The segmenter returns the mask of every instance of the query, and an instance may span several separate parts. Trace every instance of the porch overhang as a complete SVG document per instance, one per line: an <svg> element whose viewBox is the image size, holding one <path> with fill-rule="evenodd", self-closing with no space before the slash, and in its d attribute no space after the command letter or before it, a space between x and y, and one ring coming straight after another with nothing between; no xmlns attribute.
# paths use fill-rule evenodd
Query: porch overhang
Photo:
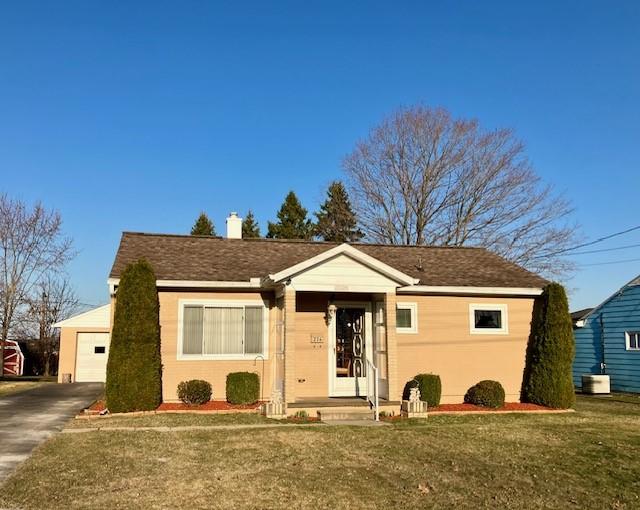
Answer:
<svg viewBox="0 0 640 510"><path fill-rule="evenodd" d="M343 255L367 267L389 279L397 283L396 287L401 285L410 286L418 284L419 280L390 266L346 243L340 245L276 273L269 274L263 282L265 286L274 285L285 282L294 277L339 256ZM329 290L328 288L324 289L304 289L298 288L298 290ZM345 286L348 286L348 282L345 282Z"/></svg>

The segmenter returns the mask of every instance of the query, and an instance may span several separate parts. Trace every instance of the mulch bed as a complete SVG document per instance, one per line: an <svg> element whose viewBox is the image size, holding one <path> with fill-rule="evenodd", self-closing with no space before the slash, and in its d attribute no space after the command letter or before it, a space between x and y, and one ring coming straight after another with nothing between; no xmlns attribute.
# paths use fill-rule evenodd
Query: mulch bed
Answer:
<svg viewBox="0 0 640 510"><path fill-rule="evenodd" d="M236 412L256 412L260 407L263 402L259 402L249 405L237 405L231 404L225 401L211 401L206 404L191 406L181 403L162 403L156 410L150 412L210 412L219 412L223 413ZM97 415L106 410L106 404L105 400L101 399L96 401L83 411L85 416Z"/></svg>
<svg viewBox="0 0 640 510"><path fill-rule="evenodd" d="M428 413L449 412L462 412L469 411L476 412L480 411L489 412L531 411L555 411L557 410L536 404L513 402L506 402L502 408L493 408L464 403L458 404L442 404L436 407L432 407L428 409Z"/></svg>
<svg viewBox="0 0 640 510"><path fill-rule="evenodd" d="M263 402L258 402L248 405L237 405L231 404L225 401L210 401L205 404L190 406L183 403L162 403L157 409L157 411L230 411L251 410L255 410L259 409Z"/></svg>

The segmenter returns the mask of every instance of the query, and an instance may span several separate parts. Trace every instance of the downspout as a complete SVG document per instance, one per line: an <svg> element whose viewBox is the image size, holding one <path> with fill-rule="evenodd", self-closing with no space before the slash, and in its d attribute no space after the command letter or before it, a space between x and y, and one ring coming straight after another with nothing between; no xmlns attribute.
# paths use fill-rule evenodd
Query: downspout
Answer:
<svg viewBox="0 0 640 510"><path fill-rule="evenodd" d="M606 375L605 349L605 345L604 324L604 313L601 313L599 317L600 327L601 354L600 371L601 375Z"/></svg>

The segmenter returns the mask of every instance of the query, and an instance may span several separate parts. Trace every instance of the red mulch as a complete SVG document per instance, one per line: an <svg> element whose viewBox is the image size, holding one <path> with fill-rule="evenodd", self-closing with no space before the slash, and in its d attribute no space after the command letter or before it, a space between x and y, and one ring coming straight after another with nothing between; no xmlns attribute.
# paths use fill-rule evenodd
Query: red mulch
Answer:
<svg viewBox="0 0 640 510"><path fill-rule="evenodd" d="M89 411L98 413L106 409L106 402L103 400L96 400L87 410Z"/></svg>
<svg viewBox="0 0 640 510"><path fill-rule="evenodd" d="M432 407L428 409L428 413L432 413L452 411L531 411L550 411L554 409L534 404L514 402L506 402L502 408L493 408L464 403L458 404L442 404L436 407Z"/></svg>
<svg viewBox="0 0 640 510"><path fill-rule="evenodd" d="M159 411L222 411L245 410L252 410L257 409L261 406L262 402L258 402L248 405L237 405L231 404L225 401L210 401L205 404L190 406L183 403L163 403L156 409Z"/></svg>

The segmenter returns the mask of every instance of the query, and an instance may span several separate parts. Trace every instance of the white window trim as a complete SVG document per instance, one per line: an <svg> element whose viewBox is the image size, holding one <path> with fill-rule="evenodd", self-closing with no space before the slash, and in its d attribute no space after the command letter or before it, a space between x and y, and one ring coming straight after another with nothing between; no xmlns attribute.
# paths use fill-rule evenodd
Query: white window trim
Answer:
<svg viewBox="0 0 640 510"><path fill-rule="evenodd" d="M505 304L477 303L471 303L469 306L469 325L471 334L494 335L506 335L509 333L508 320L508 306ZM475 328L475 310L500 311L502 315L502 327L493 329L485 328Z"/></svg>
<svg viewBox="0 0 640 510"><path fill-rule="evenodd" d="M630 335L634 334L639 336L640 338L640 331L625 331L625 346L627 351L638 352L640 352L640 347L632 348L630 345Z"/></svg>
<svg viewBox="0 0 640 510"><path fill-rule="evenodd" d="M178 302L178 323L177 360L216 360L239 361L253 361L258 357L268 359L269 333L269 304L262 300L219 300L197 299L180 299ZM260 306L263 307L263 345L261 353L249 354L183 354L183 316L185 306L194 306L217 307L223 308L232 307Z"/></svg>
<svg viewBox="0 0 640 510"><path fill-rule="evenodd" d="M418 334L418 325L417 302L396 302L396 309L407 309L411 311L411 327L400 327L396 326L396 332L406 334Z"/></svg>

